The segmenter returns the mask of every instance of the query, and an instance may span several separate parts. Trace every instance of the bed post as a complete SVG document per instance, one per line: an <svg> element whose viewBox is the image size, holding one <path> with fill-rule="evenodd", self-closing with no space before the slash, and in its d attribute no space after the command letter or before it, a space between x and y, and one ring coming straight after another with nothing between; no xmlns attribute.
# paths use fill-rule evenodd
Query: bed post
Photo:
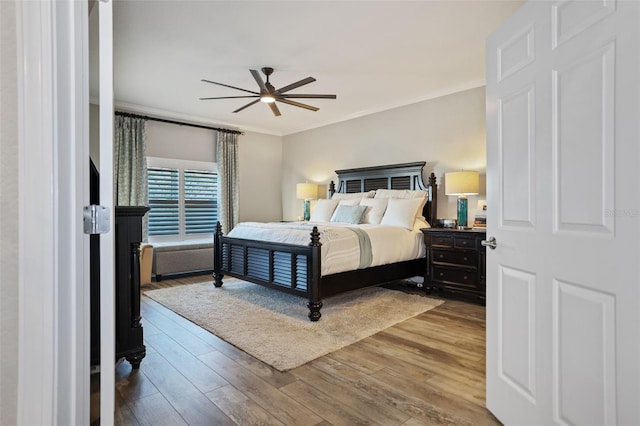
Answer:
<svg viewBox="0 0 640 426"><path fill-rule="evenodd" d="M322 301L320 299L320 294L321 266L321 251L320 234L316 225L314 226L311 235L311 242L309 245L311 248L311 274L308 289L309 301L307 305L310 311L308 315L309 319L314 322L319 320L321 316L320 311L323 305Z"/></svg>
<svg viewBox="0 0 640 426"><path fill-rule="evenodd" d="M224 275L220 273L222 266L222 248L221 237L223 236L221 223L218 221L216 225L216 230L214 234L214 242L213 246L214 250L214 266L213 270L214 286L217 287L221 287L223 284L222 279Z"/></svg>
<svg viewBox="0 0 640 426"><path fill-rule="evenodd" d="M330 200L332 198L336 191L334 181L332 180L329 185L329 196Z"/></svg>
<svg viewBox="0 0 640 426"><path fill-rule="evenodd" d="M431 226L435 227L437 212L437 189L436 176L432 171L428 178L428 185L430 189L431 197L430 212L429 210L430 219L429 217L428 222Z"/></svg>

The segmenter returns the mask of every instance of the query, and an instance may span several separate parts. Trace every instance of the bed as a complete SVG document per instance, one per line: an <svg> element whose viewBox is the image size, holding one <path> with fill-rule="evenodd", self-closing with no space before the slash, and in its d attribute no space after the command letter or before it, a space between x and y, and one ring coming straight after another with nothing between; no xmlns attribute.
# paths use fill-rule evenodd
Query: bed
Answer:
<svg viewBox="0 0 640 426"><path fill-rule="evenodd" d="M321 232L317 226L311 226L308 235L308 244L275 242L252 238L246 235L241 238L223 235L218 222L214 236L214 287L222 287L224 276L230 276L286 292L303 296L308 299L309 317L310 321L318 321L321 317L322 300L334 295L395 280L424 275L425 256L363 268L323 274ZM434 223L437 216L437 186L435 174L431 173L426 185L422 177L425 161L381 166L338 170L338 189L332 181L328 187L332 199L335 194L365 193L376 190L387 190L426 191L426 199L422 213L427 223ZM261 231L256 224L256 232Z"/></svg>

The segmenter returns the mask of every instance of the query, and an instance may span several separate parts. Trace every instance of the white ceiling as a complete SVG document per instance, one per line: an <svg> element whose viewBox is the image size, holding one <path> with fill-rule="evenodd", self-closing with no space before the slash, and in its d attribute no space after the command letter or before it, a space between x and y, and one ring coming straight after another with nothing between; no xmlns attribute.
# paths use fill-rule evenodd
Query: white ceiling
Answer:
<svg viewBox="0 0 640 426"><path fill-rule="evenodd" d="M485 72L484 45L486 37L520 6L522 1L165 1L115 1L114 6L114 78L116 107L172 118L231 126L246 130L284 135L483 85ZM231 112L253 99L203 100L199 97L236 96L246 93L200 81L206 79L256 91L258 86L248 70L266 66L276 68L270 82L278 88L310 76L318 80L288 93L337 94L337 100L313 99L298 100L321 108L316 112L279 103L281 117L275 117L266 104L258 103L238 113ZM95 37L92 37L92 57L96 57ZM94 78L91 89L98 87Z"/></svg>

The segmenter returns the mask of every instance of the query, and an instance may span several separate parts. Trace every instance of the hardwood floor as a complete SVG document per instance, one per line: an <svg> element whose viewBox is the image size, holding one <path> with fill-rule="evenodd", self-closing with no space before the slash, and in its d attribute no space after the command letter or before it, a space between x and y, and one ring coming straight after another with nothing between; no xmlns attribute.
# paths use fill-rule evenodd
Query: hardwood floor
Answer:
<svg viewBox="0 0 640 426"><path fill-rule="evenodd" d="M361 425L493 425L500 424L485 407L485 307L458 301L447 301L438 307L387 329L377 334L285 373L277 371L146 297L142 298L142 315L147 354L138 371L132 371L127 361L118 365L116 371L116 425L235 425ZM201 282L202 276L156 282L144 289L157 288Z"/></svg>

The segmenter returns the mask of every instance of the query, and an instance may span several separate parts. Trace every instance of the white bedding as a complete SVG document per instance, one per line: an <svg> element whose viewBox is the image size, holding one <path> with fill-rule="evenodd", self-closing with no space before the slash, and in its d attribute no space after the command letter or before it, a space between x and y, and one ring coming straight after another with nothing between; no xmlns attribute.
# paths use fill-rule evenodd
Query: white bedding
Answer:
<svg viewBox="0 0 640 426"><path fill-rule="evenodd" d="M358 228L366 232L371 243L371 267L424 257L425 253L422 234L418 226L412 230L395 226L363 224L358 225L337 223L313 222L265 223L245 222L237 225L227 236L237 238L242 238L300 245L308 245L310 241L310 236L313 226L317 226L320 233L321 251L322 260L321 265L321 275L328 275L346 271L359 269L360 264L360 245L358 235L348 228Z"/></svg>

